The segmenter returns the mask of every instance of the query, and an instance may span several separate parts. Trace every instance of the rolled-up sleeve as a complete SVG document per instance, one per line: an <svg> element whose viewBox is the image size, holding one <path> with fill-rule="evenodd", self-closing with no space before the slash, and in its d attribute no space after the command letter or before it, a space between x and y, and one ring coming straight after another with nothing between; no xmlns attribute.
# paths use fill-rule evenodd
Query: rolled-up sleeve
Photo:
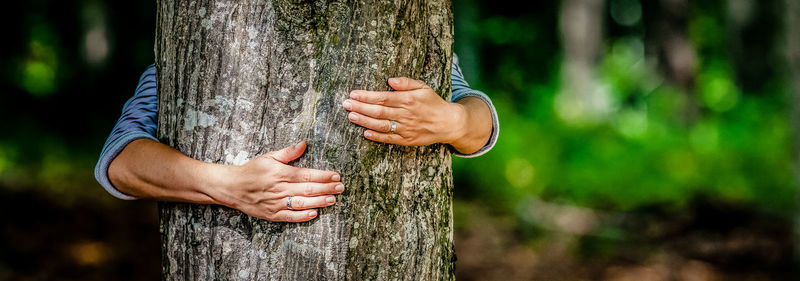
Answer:
<svg viewBox="0 0 800 281"><path fill-rule="evenodd" d="M123 107L122 114L105 143L98 161L95 167L94 173L96 179L108 193L117 198L128 200L137 199L134 197L123 193L116 189L110 181L108 174L108 169L110 164L119 153L131 142L138 139L147 139L158 140L155 136L157 126L156 122L157 112L157 104L155 70L154 65L151 65L141 76L137 87L134 96L127 101Z"/></svg>
<svg viewBox="0 0 800 281"><path fill-rule="evenodd" d="M488 142L480 149L474 153L468 154L459 153L457 150L453 149L453 154L460 157L470 158L480 156L488 152L493 148L497 141L499 133L499 122L496 110L490 98L482 92L477 90L471 89L464 78L458 63L458 58L454 54L451 70L452 96L451 101L456 102L461 99L468 97L475 97L484 101L491 111L492 123L492 131Z"/></svg>

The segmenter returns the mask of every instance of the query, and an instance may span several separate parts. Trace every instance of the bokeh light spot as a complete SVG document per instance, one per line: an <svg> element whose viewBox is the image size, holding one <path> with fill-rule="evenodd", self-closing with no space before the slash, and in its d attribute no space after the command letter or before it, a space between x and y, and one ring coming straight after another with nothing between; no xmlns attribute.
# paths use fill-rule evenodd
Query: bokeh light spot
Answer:
<svg viewBox="0 0 800 281"><path fill-rule="evenodd" d="M52 66L40 61L29 61L24 64L21 83L23 88L32 95L39 96L45 96L54 92L55 88L55 71Z"/></svg>
<svg viewBox="0 0 800 281"><path fill-rule="evenodd" d="M615 22L621 25L626 26L632 26L640 22L642 15L642 9L641 5L638 0L614 0L610 2L610 12L611 16Z"/></svg>
<svg viewBox="0 0 800 281"><path fill-rule="evenodd" d="M14 160L15 156L14 149L11 147L5 146L0 144L0 175L2 175L4 171L5 171L11 168L14 163Z"/></svg>
<svg viewBox="0 0 800 281"><path fill-rule="evenodd" d="M17 67L19 87L32 95L40 97L46 96L55 92L57 88L57 74L58 58L55 49L57 46L55 33L47 24L39 23L31 27L30 36L30 40L28 46L28 52L25 58L20 60Z"/></svg>
<svg viewBox="0 0 800 281"><path fill-rule="evenodd" d="M692 146L696 150L701 152L710 153L716 150L718 145L719 139L719 134L716 122L704 122L696 125L692 128L689 135L689 139Z"/></svg>
<svg viewBox="0 0 800 281"><path fill-rule="evenodd" d="M721 112L729 110L733 108L737 104L739 97L738 91L735 85L728 79L719 77L715 77L708 81L704 88L702 97L705 104L714 111Z"/></svg>
<svg viewBox="0 0 800 281"><path fill-rule="evenodd" d="M101 242L81 242L75 244L70 247L69 252L72 257L77 264L85 266L91 266L98 265L102 263L107 260L108 252L108 246Z"/></svg>
<svg viewBox="0 0 800 281"><path fill-rule="evenodd" d="M513 158L507 163L506 172L506 177L509 183L513 186L517 188L523 188L531 184L535 175L535 170L533 166L527 159L521 158Z"/></svg>
<svg viewBox="0 0 800 281"><path fill-rule="evenodd" d="M89 63L96 64L102 64L105 60L109 52L109 48L105 26L97 25L87 32L85 39L85 43L86 57Z"/></svg>
<svg viewBox="0 0 800 281"><path fill-rule="evenodd" d="M615 126L619 133L624 136L630 138L639 138L644 136L647 131L648 127L648 118L646 112L642 110L625 110L618 115L615 124Z"/></svg>

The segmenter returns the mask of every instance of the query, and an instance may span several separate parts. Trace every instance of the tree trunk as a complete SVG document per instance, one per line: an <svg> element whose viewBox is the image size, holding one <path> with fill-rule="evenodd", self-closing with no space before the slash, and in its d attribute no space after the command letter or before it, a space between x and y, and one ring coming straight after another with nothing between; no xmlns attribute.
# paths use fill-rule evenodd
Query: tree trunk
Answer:
<svg viewBox="0 0 800 281"><path fill-rule="evenodd" d="M800 3L794 0L785 0L783 4L785 5L784 24L785 35L784 38L786 44L785 49L787 62L789 85L792 92L792 108L791 123L794 127L794 144L793 151L795 158L795 174L796 180L795 185L796 195L796 199L800 201L800 135L800 99ZM800 264L800 209L795 208L794 217L793 232L794 244L794 264Z"/></svg>
<svg viewBox="0 0 800 281"><path fill-rule="evenodd" d="M561 3L559 24L562 36L562 42L564 49L564 61L562 67L562 76L561 89L556 98L556 108L559 115L565 121L575 124L589 124L598 122L606 119L611 108L610 98L607 92L598 85L595 67L601 54L603 27L604 0L566 0Z"/></svg>
<svg viewBox="0 0 800 281"><path fill-rule="evenodd" d="M652 46L657 56L659 68L667 81L681 89L683 94L683 113L680 117L683 124L688 126L694 124L700 114L695 88L697 67L697 55L689 34L689 0L661 0L656 3L650 2L649 4L657 6L652 15L655 20L651 25L650 33L653 34Z"/></svg>
<svg viewBox="0 0 800 281"><path fill-rule="evenodd" d="M349 1L189 0L160 0L158 6L156 48L159 100L159 139L189 156L207 162L239 165L256 156L305 140L309 143L307 153L292 165L340 172L346 188L334 207L321 209L319 217L307 223L275 223L250 217L236 210L219 206L172 203L160 203L163 280L454 280L454 257L452 227L452 174L450 152L445 146L405 147L375 143L362 138L363 129L349 122L341 105L352 89L390 90L385 80L395 76L407 76L425 81L444 98L449 100L452 33L452 15L449 0Z"/></svg>

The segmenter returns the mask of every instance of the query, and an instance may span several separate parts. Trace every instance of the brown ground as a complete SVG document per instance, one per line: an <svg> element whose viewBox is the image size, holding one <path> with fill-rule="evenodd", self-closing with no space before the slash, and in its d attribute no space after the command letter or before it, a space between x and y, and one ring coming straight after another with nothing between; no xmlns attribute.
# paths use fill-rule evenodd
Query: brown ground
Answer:
<svg viewBox="0 0 800 281"><path fill-rule="evenodd" d="M690 280L800 280L792 275L790 225L787 220L746 209L702 204L682 214L675 214L654 208L640 210L610 230L582 236L546 231L507 216L496 215L475 203L457 204L456 252L458 280ZM151 202L116 202L112 204L83 204L61 205L30 194L3 194L0 200L0 212L3 222L0 233L0 280L159 280L160 251L155 204Z"/></svg>

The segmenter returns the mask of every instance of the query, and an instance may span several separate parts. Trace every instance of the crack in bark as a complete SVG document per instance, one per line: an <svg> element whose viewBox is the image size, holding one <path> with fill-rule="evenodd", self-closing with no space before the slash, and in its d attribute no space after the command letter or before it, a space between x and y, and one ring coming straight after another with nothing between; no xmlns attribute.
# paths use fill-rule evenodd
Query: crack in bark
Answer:
<svg viewBox="0 0 800 281"><path fill-rule="evenodd" d="M303 138L309 143L307 153L291 165L339 171L347 188L334 206L320 210L319 219L299 224L274 223L250 217L226 207L170 203L160 204L164 280L454 280L452 228L452 170L447 146L401 147L371 142L362 137L363 129L350 123L340 105L352 89L389 90L386 78L402 75L424 80L441 96L449 100L452 21L449 2L442 0L419 1L355 0L341 1L167 0L159 1L156 51L159 89L159 139L195 159L226 164L240 164L255 156L293 144Z"/></svg>

